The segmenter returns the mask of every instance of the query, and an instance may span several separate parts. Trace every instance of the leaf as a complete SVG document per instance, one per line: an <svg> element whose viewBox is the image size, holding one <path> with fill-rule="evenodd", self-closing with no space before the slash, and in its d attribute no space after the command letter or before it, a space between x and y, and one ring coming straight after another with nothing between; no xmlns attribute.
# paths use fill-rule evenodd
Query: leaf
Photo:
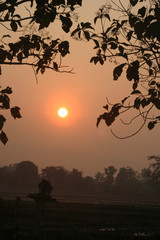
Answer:
<svg viewBox="0 0 160 240"><path fill-rule="evenodd" d="M107 18L108 18L109 21L111 21L109 14L107 14L103 15Z"/></svg>
<svg viewBox="0 0 160 240"><path fill-rule="evenodd" d="M62 57L63 57L67 54L69 54L69 42L68 41L64 41L60 43L58 47L60 54L61 52Z"/></svg>
<svg viewBox="0 0 160 240"><path fill-rule="evenodd" d="M124 102L130 97L129 96L125 97L122 101L122 104L124 104Z"/></svg>
<svg viewBox="0 0 160 240"><path fill-rule="evenodd" d="M4 19L6 22L9 18L9 13L7 13L4 18Z"/></svg>
<svg viewBox="0 0 160 240"><path fill-rule="evenodd" d="M102 107L105 108L107 111L109 107L107 103L105 106Z"/></svg>
<svg viewBox="0 0 160 240"><path fill-rule="evenodd" d="M97 20L99 17L97 15L94 19L94 24L96 24Z"/></svg>
<svg viewBox="0 0 160 240"><path fill-rule="evenodd" d="M2 39L7 37L11 38L11 37L8 33L7 35L3 35Z"/></svg>
<svg viewBox="0 0 160 240"><path fill-rule="evenodd" d="M62 28L67 34L69 32L72 25L73 24L70 18L69 17L65 17L62 15L60 15L60 19L62 23Z"/></svg>
<svg viewBox="0 0 160 240"><path fill-rule="evenodd" d="M133 33L133 31L129 31L127 34L127 40L130 41Z"/></svg>
<svg viewBox="0 0 160 240"><path fill-rule="evenodd" d="M10 107L10 101L9 97L5 94L1 95L0 96L0 101L2 104L2 106L1 107L5 109L9 109Z"/></svg>
<svg viewBox="0 0 160 240"><path fill-rule="evenodd" d="M12 31L16 32L18 27L17 28L17 24L13 19L10 24L10 25L12 29Z"/></svg>
<svg viewBox="0 0 160 240"><path fill-rule="evenodd" d="M2 131L0 135L0 141L5 145L7 143L8 139L5 133L5 132Z"/></svg>
<svg viewBox="0 0 160 240"><path fill-rule="evenodd" d="M124 51L124 47L120 45L119 48L120 53L123 55Z"/></svg>
<svg viewBox="0 0 160 240"><path fill-rule="evenodd" d="M88 31L84 31L84 35L88 42L90 39L90 35Z"/></svg>
<svg viewBox="0 0 160 240"><path fill-rule="evenodd" d="M10 110L11 114L14 119L19 118L21 118L22 117L20 113L20 108L16 106L14 108L13 106Z"/></svg>
<svg viewBox="0 0 160 240"><path fill-rule="evenodd" d="M113 42L110 42L109 45L111 45L111 49L116 49L117 48L117 44Z"/></svg>
<svg viewBox="0 0 160 240"><path fill-rule="evenodd" d="M17 60L21 63L22 63L23 56L22 52L19 52L17 56Z"/></svg>
<svg viewBox="0 0 160 240"><path fill-rule="evenodd" d="M114 80L118 80L118 79L121 75L122 74L123 68L126 64L127 63L124 63L118 66L114 69L113 74Z"/></svg>
<svg viewBox="0 0 160 240"><path fill-rule="evenodd" d="M131 5L134 6L138 3L138 0L130 0Z"/></svg>
<svg viewBox="0 0 160 240"><path fill-rule="evenodd" d="M134 90L131 94L133 95L134 94L140 94L142 93L138 90Z"/></svg>
<svg viewBox="0 0 160 240"><path fill-rule="evenodd" d="M148 84L152 85L155 85L156 83L157 82L153 80L154 81L150 81L152 82Z"/></svg>
<svg viewBox="0 0 160 240"><path fill-rule="evenodd" d="M140 14L142 18L144 17L146 12L146 8L144 6L138 10L138 14Z"/></svg>
<svg viewBox="0 0 160 240"><path fill-rule="evenodd" d="M102 119L101 114L97 119L96 126L98 127L100 122Z"/></svg>
<svg viewBox="0 0 160 240"><path fill-rule="evenodd" d="M138 110L140 108L140 104L141 104L140 98L136 98L134 102L134 108L136 108Z"/></svg>
<svg viewBox="0 0 160 240"><path fill-rule="evenodd" d="M71 36L74 36L78 31L79 33L80 29L78 26L71 34Z"/></svg>
<svg viewBox="0 0 160 240"><path fill-rule="evenodd" d="M3 94L7 93L5 94L11 94L12 92L12 88L8 87L2 90L1 91L2 95Z"/></svg>
<svg viewBox="0 0 160 240"><path fill-rule="evenodd" d="M99 43L96 39L92 39L96 45L94 48L99 48Z"/></svg>
<svg viewBox="0 0 160 240"><path fill-rule="evenodd" d="M58 70L58 64L55 62L53 62L53 67L57 72Z"/></svg>
<svg viewBox="0 0 160 240"><path fill-rule="evenodd" d="M105 43L103 43L101 48L102 48L104 52L105 52L107 48L107 44Z"/></svg>
<svg viewBox="0 0 160 240"><path fill-rule="evenodd" d="M3 115L0 115L0 130L2 130L4 123L6 120Z"/></svg>
<svg viewBox="0 0 160 240"><path fill-rule="evenodd" d="M138 83L137 82L134 82L132 87L134 91L137 87L138 85Z"/></svg>
<svg viewBox="0 0 160 240"><path fill-rule="evenodd" d="M130 82L132 79L136 82L140 81L139 80L139 61L137 60L133 62L129 65L129 66L126 73L127 73L127 78Z"/></svg>
<svg viewBox="0 0 160 240"><path fill-rule="evenodd" d="M155 127L155 123L156 125L157 121L150 121L148 124L148 129L151 130Z"/></svg>

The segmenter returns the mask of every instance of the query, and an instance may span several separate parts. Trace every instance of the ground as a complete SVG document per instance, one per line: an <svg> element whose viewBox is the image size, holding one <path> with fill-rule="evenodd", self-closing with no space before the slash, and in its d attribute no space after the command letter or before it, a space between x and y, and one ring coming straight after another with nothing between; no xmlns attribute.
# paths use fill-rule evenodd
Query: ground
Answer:
<svg viewBox="0 0 160 240"><path fill-rule="evenodd" d="M145 204L113 204L71 203L62 201L55 203L46 203L43 209L33 201L21 201L20 203L12 200L1 201L0 210L0 240L10 239L29 240L33 239L42 240L54 240L73 240L100 240L107 239L111 240L113 239L117 240L126 239L132 240L133 239L159 239L160 235L160 206L157 204L153 205Z"/></svg>

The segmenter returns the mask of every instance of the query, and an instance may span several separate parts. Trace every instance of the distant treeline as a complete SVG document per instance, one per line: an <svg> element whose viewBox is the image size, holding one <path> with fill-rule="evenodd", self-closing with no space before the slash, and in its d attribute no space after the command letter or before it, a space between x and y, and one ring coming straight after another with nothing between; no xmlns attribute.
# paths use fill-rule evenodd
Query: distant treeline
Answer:
<svg viewBox="0 0 160 240"><path fill-rule="evenodd" d="M63 167L51 166L45 168L41 170L41 174L38 173L38 167L33 163L29 161L25 161L15 164L7 166L0 167L0 192L19 192L23 193L36 192L38 191L37 184L44 178L49 180L53 187L53 193L57 194L78 193L93 193L116 194L129 194L160 193L160 156L152 156L147 158L152 161L147 168L143 169L139 172L128 166L126 167L122 167L118 170L113 166L109 166L105 168L103 172L97 172L94 177L88 176L83 176L82 172L74 168L71 172Z"/></svg>

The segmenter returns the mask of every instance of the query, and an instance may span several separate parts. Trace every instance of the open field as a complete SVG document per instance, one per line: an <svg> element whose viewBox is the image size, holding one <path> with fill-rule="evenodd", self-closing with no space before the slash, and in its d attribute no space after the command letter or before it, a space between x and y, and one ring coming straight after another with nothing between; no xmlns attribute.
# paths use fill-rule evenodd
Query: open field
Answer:
<svg viewBox="0 0 160 240"><path fill-rule="evenodd" d="M160 206L156 205L152 205L118 204L99 204L59 202L57 203L47 203L44 207L43 211L34 201L21 201L17 206L15 201L11 200L7 201L1 201L0 210L0 240L11 239L17 239L30 240L28 239L46 240L50 239L59 240L63 239L66 240L87 240L120 239L160 239Z"/></svg>

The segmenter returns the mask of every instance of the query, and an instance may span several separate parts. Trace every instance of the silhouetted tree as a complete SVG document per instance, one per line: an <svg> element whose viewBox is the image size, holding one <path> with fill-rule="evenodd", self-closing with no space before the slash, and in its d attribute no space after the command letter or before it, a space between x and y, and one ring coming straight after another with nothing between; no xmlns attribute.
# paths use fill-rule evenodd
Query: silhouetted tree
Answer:
<svg viewBox="0 0 160 240"><path fill-rule="evenodd" d="M71 70L64 70L64 66L62 64L62 58L69 54L69 42L65 40L60 40L58 35L53 39L47 35L43 36L40 30L47 28L56 21L60 21L62 30L66 33L70 32L70 29L73 23L75 8L82 5L82 0L54 0L56 1L48 0L5 0L0 2L0 19L1 33L2 35L0 41L0 74L2 74L2 66L5 65L21 66L23 65L30 66L33 68L35 75L39 72L44 73L46 69L51 69L57 72L71 72ZM9 95L12 91L11 87L7 87L0 90L0 108L9 110L14 119L21 118L20 109L18 106L11 107ZM4 145L8 140L3 128L6 118L2 115L0 115L0 140ZM27 25L31 33L26 34L25 30ZM37 26L39 31L35 32L32 28ZM18 39L19 40L14 41L16 34Z"/></svg>
<svg viewBox="0 0 160 240"><path fill-rule="evenodd" d="M160 117L157 113L160 108L160 51L159 53L160 47L160 1L158 0L149 1L137 0L124 1L124 6L120 0L118 1L112 1L113 6L103 6L97 13L97 15L94 20L95 24L99 21L101 24L102 32L86 36L89 40L93 40L95 44L96 56L92 57L90 61L95 64L99 63L103 65L106 60L110 59L115 60L116 66L113 72L113 78L116 82L121 76L123 71L125 70L127 80L132 83L132 89L130 95L125 96L121 101L115 104L111 104L108 102L104 107L106 111L104 114L100 115L97 121L97 127L103 118L107 126L110 126L118 116L125 112L133 110L133 112L137 111L138 113L128 122L123 121L124 124L130 124L139 117L142 118L143 123L137 131L130 135L123 138L126 138L132 136L139 132L147 122L149 131L154 128L156 124L160 122ZM112 10L117 12L118 17L112 16ZM113 131L111 132L116 136Z"/></svg>

